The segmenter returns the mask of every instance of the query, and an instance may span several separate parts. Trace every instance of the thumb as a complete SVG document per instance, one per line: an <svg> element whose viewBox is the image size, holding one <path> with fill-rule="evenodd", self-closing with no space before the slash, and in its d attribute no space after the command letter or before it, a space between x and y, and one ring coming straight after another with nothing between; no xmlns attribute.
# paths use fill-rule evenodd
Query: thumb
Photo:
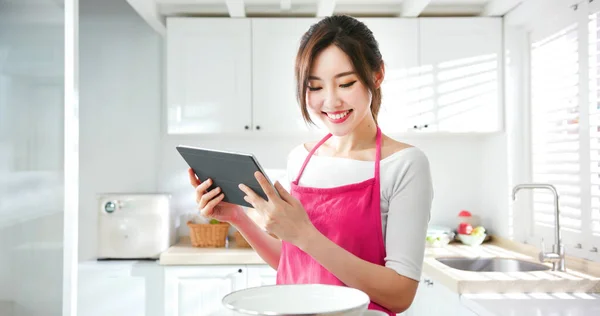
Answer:
<svg viewBox="0 0 600 316"><path fill-rule="evenodd" d="M274 185L281 198L286 202L290 204L294 203L295 198L289 193L285 190L285 188L278 182L280 181L276 181Z"/></svg>

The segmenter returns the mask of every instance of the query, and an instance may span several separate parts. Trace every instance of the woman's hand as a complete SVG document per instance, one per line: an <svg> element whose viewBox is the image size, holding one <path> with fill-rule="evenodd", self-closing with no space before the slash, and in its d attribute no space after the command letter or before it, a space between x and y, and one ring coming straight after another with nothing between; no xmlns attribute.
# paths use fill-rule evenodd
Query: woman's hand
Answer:
<svg viewBox="0 0 600 316"><path fill-rule="evenodd" d="M223 222L235 223L241 213L243 213L243 209L239 206L225 202L222 202L224 195L219 187L215 188L208 192L205 191L212 185L212 180L208 179L202 182L197 178L193 170L189 167L188 171L190 182L196 191L196 203L198 204L198 208L203 216L216 219L217 220Z"/></svg>
<svg viewBox="0 0 600 316"><path fill-rule="evenodd" d="M255 172L256 179L267 196L268 202L244 184L240 184L239 188L247 195L243 198L254 207L265 218L265 229L269 232L274 234L281 239L298 246L306 241L308 236L310 236L316 229L311 222L306 212L301 203L284 189L278 181L274 184L276 192L265 177L259 172Z"/></svg>

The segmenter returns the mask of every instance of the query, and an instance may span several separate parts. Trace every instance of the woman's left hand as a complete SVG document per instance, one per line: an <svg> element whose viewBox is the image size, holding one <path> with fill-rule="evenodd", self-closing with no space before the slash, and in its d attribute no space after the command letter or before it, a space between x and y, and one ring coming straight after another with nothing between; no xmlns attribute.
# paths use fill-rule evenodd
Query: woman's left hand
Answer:
<svg viewBox="0 0 600 316"><path fill-rule="evenodd" d="M268 201L257 194L246 185L240 183L239 188L247 195L243 198L254 207L265 218L265 229L269 232L274 234L283 240L291 243L297 246L305 240L315 229L309 218L307 213L300 202L283 188L279 182L275 182L274 186L277 192L273 188L265 177L259 172L255 172L256 179L267 196Z"/></svg>

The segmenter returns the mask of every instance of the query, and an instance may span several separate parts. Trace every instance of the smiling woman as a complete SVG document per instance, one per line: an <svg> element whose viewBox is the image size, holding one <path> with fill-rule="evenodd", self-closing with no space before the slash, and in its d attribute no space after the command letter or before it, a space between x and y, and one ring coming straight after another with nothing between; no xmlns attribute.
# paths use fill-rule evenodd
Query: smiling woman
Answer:
<svg viewBox="0 0 600 316"><path fill-rule="evenodd" d="M259 228L240 207L222 202L218 189L206 192L211 180L201 182L191 171L190 179L197 192L199 207L204 215L231 222L263 259L277 271L277 284L326 284L352 287L365 292L370 300L369 309L382 311L391 316L404 311L412 304L420 277L433 192L428 159L420 149L385 136L376 123L381 101L380 86L384 77L384 62L373 34L364 24L349 16L330 16L311 26L302 38L296 60L297 95L304 119L308 122L317 117L330 132L319 142L299 145L289 153L287 171L291 185L288 193L278 181L273 189L261 173L255 175L268 198L264 199L242 183L239 187L246 194L245 198L264 219L266 232Z"/></svg>

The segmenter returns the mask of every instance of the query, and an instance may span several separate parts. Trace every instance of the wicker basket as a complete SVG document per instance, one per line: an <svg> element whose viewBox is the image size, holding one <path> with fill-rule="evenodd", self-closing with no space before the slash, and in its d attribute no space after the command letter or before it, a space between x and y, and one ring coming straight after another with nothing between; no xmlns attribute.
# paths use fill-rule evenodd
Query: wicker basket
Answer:
<svg viewBox="0 0 600 316"><path fill-rule="evenodd" d="M251 248L251 246L239 231L236 231L234 234L235 242L237 247L244 248Z"/></svg>
<svg viewBox="0 0 600 316"><path fill-rule="evenodd" d="M214 248L225 247L226 243L227 236L230 225L229 223L211 224L196 224L189 221L187 224L190 230L190 237L192 246L197 247L210 248Z"/></svg>

